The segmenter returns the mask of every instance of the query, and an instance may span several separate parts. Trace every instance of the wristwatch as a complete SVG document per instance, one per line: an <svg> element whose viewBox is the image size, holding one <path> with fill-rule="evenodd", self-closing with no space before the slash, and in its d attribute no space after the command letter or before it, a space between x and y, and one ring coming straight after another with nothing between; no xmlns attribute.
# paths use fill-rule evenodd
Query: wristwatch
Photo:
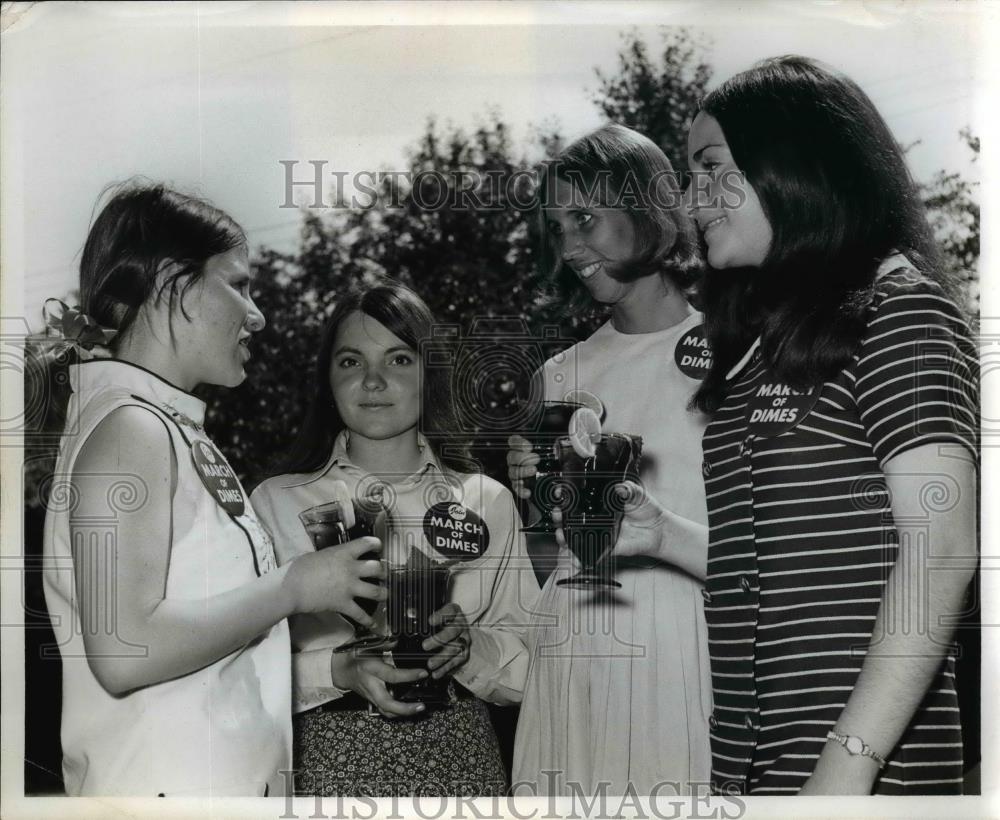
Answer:
<svg viewBox="0 0 1000 820"><path fill-rule="evenodd" d="M859 737L845 734L840 734L832 730L827 733L827 740L831 740L835 741L844 747L850 755L855 756L859 755L869 757L878 763L880 769L884 769L888 762Z"/></svg>

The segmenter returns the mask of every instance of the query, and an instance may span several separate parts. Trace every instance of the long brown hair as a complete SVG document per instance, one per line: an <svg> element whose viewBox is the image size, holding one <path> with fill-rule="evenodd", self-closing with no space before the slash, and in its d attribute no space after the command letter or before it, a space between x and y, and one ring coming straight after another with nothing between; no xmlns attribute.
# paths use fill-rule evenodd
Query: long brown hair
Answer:
<svg viewBox="0 0 1000 820"><path fill-rule="evenodd" d="M308 406L288 456L281 464L279 473L306 473L318 470L329 460L336 437L345 427L335 403L330 384L330 370L334 346L341 323L351 314L358 311L376 320L415 351L419 351L421 341L430 338L436 320L426 303L411 289L386 277L371 286L357 288L341 297L322 331ZM449 374L440 368L425 368L423 372L422 403L419 427L442 463L461 472L469 472L472 468L468 455L468 440L460 435Z"/></svg>
<svg viewBox="0 0 1000 820"><path fill-rule="evenodd" d="M803 389L831 378L851 360L864 333L878 265L891 251L903 252L918 269L939 282L954 299L955 292L937 262L938 255L918 191L908 170L901 149L869 97L850 78L804 57L790 56L766 60L726 81L703 100L702 111L719 121L735 163L755 190L774 234L768 254L761 267L706 271L700 296L714 362L694 399L699 409L711 413L719 407L726 393L726 374L759 334L762 354L772 371L791 385Z"/></svg>

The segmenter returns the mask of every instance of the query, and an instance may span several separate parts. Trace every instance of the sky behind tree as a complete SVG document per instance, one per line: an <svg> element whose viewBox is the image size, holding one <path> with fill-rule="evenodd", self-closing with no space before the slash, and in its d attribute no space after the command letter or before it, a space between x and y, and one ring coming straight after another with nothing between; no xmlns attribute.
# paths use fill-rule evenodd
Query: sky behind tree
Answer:
<svg viewBox="0 0 1000 820"><path fill-rule="evenodd" d="M591 95L599 85L593 69L615 72L622 31L634 23L655 56L660 41L655 24L688 24L705 43L714 85L758 59L784 53L799 53L825 60L853 77L869 92L903 145L917 143L909 155L916 179L926 182L938 168L976 174L958 131L967 125L978 131L987 109L983 55L987 35L976 4L758 4L722 3L592 4L585 7L471 4L396 9L394 13L341 5L104 3L98 4L40 4L4 26L3 49L4 273L23 281L23 302L7 292L4 312L36 318L43 298L64 295L76 282L76 265L97 196L108 183L139 174L201 193L234 215L247 229L252 244L290 250L297 242L300 216L284 208L284 160L298 160L297 179L309 176L308 160L326 160L328 169L348 172L406 167L402 159L424 130L428 116L472 130L494 108L512 128L516 145L526 144L531 128L555 123L570 138L602 123ZM392 25L407 20L430 25Z"/></svg>

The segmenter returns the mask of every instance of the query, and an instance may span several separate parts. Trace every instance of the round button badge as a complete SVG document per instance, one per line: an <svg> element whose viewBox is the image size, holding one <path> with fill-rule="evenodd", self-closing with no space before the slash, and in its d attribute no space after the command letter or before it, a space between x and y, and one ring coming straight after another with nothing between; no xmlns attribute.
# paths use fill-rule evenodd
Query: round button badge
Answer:
<svg viewBox="0 0 1000 820"><path fill-rule="evenodd" d="M439 553L449 558L459 560L474 560L482 556L489 547L490 535L488 526L474 511L454 501L446 501L434 504L426 512L423 522L423 530L429 544Z"/></svg>
<svg viewBox="0 0 1000 820"><path fill-rule="evenodd" d="M705 378L712 363L712 356L702 324L684 333L675 348L675 361L681 372L691 378L700 380Z"/></svg>
<svg viewBox="0 0 1000 820"><path fill-rule="evenodd" d="M778 379L765 374L755 387L747 403L746 418L749 431L752 435L767 438L777 436L794 428L806 418L817 402L821 391L819 387L812 387L805 391L796 390Z"/></svg>
<svg viewBox="0 0 1000 820"><path fill-rule="evenodd" d="M203 484L219 505L228 513L234 516L243 516L245 509L245 500L236 475L223 457L210 442L199 438L191 444L191 455L197 473Z"/></svg>

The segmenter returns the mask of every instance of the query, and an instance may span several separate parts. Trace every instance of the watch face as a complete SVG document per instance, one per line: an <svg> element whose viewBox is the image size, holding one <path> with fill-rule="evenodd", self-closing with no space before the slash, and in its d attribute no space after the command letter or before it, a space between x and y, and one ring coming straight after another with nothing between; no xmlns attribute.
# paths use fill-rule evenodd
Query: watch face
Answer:
<svg viewBox="0 0 1000 820"><path fill-rule="evenodd" d="M849 736L845 745L847 751L854 755L862 754L863 749L863 743L860 738L853 736Z"/></svg>

